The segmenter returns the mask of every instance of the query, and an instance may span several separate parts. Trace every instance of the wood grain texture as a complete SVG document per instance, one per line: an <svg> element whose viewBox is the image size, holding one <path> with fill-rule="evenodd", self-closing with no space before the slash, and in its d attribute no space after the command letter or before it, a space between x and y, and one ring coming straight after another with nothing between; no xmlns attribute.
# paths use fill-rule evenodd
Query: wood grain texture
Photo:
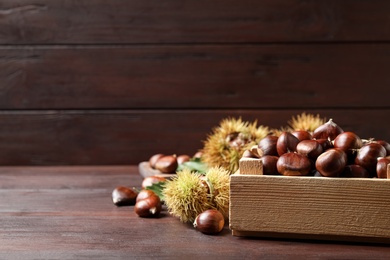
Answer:
<svg viewBox="0 0 390 260"><path fill-rule="evenodd" d="M136 164L149 159L154 153L178 154L182 153L192 155L201 148L208 135L212 132L212 128L218 126L221 120L228 117L241 117L245 120L250 121L257 120L259 124L275 128L286 126L287 122L293 116L300 114L303 110L270 110L151 110L147 111L131 110L54 111L1 111L0 118L2 125L0 129L0 165L65 165L78 164L82 165L93 164ZM324 117L331 118L345 130L354 131L363 138L372 137L378 139L390 140L390 128L384 128L383 124L388 118L390 110L361 110L337 109L335 110L314 110L306 111L314 114L318 113Z"/></svg>
<svg viewBox="0 0 390 260"><path fill-rule="evenodd" d="M387 95L390 82L387 69L390 65L390 47L386 44L362 44L346 45L342 44L290 45L286 44L272 45L201 45L154 46L46 47L0 47L0 109L119 109L138 108L203 108L207 109L222 108L351 108L390 108Z"/></svg>
<svg viewBox="0 0 390 260"><path fill-rule="evenodd" d="M327 41L389 41L390 37L386 26L390 20L388 13L390 5L387 1L376 0L354 1L339 1L335 0L323 2L290 0L278 0L256 1L244 0L239 3L230 0L216 1L187 1L183 2L174 0L164 1L126 1L114 0L109 2L98 0L67 1L63 0L52 1L46 0L23 0L19 1L7 0L0 3L0 25L2 29L0 44L56 44L134 43L168 43L177 42L184 43L217 42L222 43L231 42L294 42L305 41L310 42Z"/></svg>
<svg viewBox="0 0 390 260"><path fill-rule="evenodd" d="M231 177L230 210L230 228L238 231L263 232L267 234L272 233L277 236L299 234L299 237L314 235L318 237L325 236L355 239L359 238L369 242L370 240L377 241L390 242L389 219L389 199L390 181L378 179L352 179L312 177L258 176L242 175L238 174Z"/></svg>
<svg viewBox="0 0 390 260"><path fill-rule="evenodd" d="M217 259L296 259L316 259L320 258L331 259L387 259L390 252L390 248L382 245L312 241L308 242L293 239L281 240L254 239L233 237L227 224L220 235L208 236L196 231L191 225L184 224L164 211L160 219L140 219L134 212L132 207L115 207L111 200L111 191L118 185L127 185L131 187L140 187L142 179L136 166L86 167L18 167L0 167L0 193L1 243L0 258L10 259L142 259L163 258L170 259L183 258L192 259L196 258Z"/></svg>

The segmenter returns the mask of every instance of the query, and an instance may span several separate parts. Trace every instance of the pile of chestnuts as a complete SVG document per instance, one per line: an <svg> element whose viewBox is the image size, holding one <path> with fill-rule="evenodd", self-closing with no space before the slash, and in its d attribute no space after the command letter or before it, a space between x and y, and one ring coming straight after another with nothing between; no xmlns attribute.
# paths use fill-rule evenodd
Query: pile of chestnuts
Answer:
<svg viewBox="0 0 390 260"><path fill-rule="evenodd" d="M356 133L344 130L330 119L330 120L317 128L312 132L304 130L286 131L282 132L279 136L269 135L259 141L258 145L253 146L251 149L244 152L243 158L259 158L262 162L264 175L307 176L338 177L369 178L390 178L387 174L387 167L390 162L390 144L383 140L368 139L368 140L360 138Z"/></svg>
<svg viewBox="0 0 390 260"><path fill-rule="evenodd" d="M157 217L160 215L162 208L162 202L160 198L156 193L151 190L148 190L147 187L159 182L163 182L167 180L163 177L157 176L151 176L147 177L143 180L141 186L142 188L139 192L135 189L124 186L119 186L115 188L112 192L112 200L114 204L119 207L124 206L134 206L134 211L138 216L147 218L150 217Z"/></svg>
<svg viewBox="0 0 390 260"><path fill-rule="evenodd" d="M185 162L190 161L191 157L189 155L183 154L178 156L174 154L172 155L167 155L160 153L159 153L150 157L149 162L150 168L158 170L163 173L175 173L179 165L184 163Z"/></svg>

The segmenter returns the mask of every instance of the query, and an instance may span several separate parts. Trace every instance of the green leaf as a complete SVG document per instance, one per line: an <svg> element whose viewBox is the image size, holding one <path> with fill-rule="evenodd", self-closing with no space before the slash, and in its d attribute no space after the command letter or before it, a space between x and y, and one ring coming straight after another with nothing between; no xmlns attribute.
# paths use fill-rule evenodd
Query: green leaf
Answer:
<svg viewBox="0 0 390 260"><path fill-rule="evenodd" d="M205 174L208 168L207 165L198 158L196 158L189 161L183 163L179 165L177 171L180 171L186 168L190 169L191 171L200 173Z"/></svg>
<svg viewBox="0 0 390 260"><path fill-rule="evenodd" d="M165 181L163 181L155 183L150 186L148 186L144 189L149 190L150 190L154 192L157 196L159 196L161 201L165 200L164 199L163 196L163 192Z"/></svg>

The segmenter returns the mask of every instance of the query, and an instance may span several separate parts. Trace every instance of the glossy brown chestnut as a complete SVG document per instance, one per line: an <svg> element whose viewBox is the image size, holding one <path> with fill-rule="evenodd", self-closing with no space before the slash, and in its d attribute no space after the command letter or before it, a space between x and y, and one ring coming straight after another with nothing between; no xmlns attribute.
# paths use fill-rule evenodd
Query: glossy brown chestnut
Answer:
<svg viewBox="0 0 390 260"><path fill-rule="evenodd" d="M112 192L112 200L115 205L119 207L120 206L127 206L134 205L136 201L136 198L138 194L136 191L128 187L122 186L117 186Z"/></svg>
<svg viewBox="0 0 390 260"><path fill-rule="evenodd" d="M242 155L242 158L259 158L249 150L245 150Z"/></svg>
<svg viewBox="0 0 390 260"><path fill-rule="evenodd" d="M160 213L162 208L161 201L158 196L152 196L145 199L139 201L135 204L134 209L135 212L138 216L147 218L150 217L155 217L159 216Z"/></svg>
<svg viewBox="0 0 390 260"><path fill-rule="evenodd" d="M155 167L157 160L164 156L164 154L158 153L160 154L156 154L150 157L149 162L150 167L154 169L155 169Z"/></svg>
<svg viewBox="0 0 390 260"><path fill-rule="evenodd" d="M277 153L276 145L278 138L277 136L269 135L260 140L260 141L258 144L258 150L261 150L262 155L269 155L278 156L278 151Z"/></svg>
<svg viewBox="0 0 390 260"><path fill-rule="evenodd" d="M377 160L376 171L378 179L379 178L388 178L387 174L387 170L388 166L390 163L390 159L385 157L379 157Z"/></svg>
<svg viewBox="0 0 390 260"><path fill-rule="evenodd" d="M375 140L374 142L381 144L385 149L386 151L386 156L390 156L390 144L387 142L383 140Z"/></svg>
<svg viewBox="0 0 390 260"><path fill-rule="evenodd" d="M176 157L178 165L179 164L183 164L183 163L191 160L191 157L189 155L183 154Z"/></svg>
<svg viewBox="0 0 390 260"><path fill-rule="evenodd" d="M320 172L322 176L329 177L336 177L340 175L343 171L347 164L347 156L345 152L339 149L333 148L332 148L319 155L316 161L315 166L318 172Z"/></svg>
<svg viewBox="0 0 390 260"><path fill-rule="evenodd" d="M323 152L323 148L322 145L315 140L304 140L300 142L299 142L296 148L297 152L298 153L306 156L313 160L314 160Z"/></svg>
<svg viewBox="0 0 390 260"><path fill-rule="evenodd" d="M136 202L137 202L144 199L148 198L152 196L157 196L152 190L144 189L142 189L138 194L136 198Z"/></svg>
<svg viewBox="0 0 390 260"><path fill-rule="evenodd" d="M279 137L277 141L276 146L277 152L279 156L283 155L285 153L292 152L296 151L296 147L300 140L289 132L283 132Z"/></svg>
<svg viewBox="0 0 390 260"><path fill-rule="evenodd" d="M178 165L177 157L174 155L165 155L157 160L155 166L155 168L163 173L175 173L176 169L177 169Z"/></svg>
<svg viewBox="0 0 390 260"><path fill-rule="evenodd" d="M363 143L360 137L353 132L344 132L340 134L335 138L333 143L334 147L342 150L345 152L352 149L359 149L362 147Z"/></svg>
<svg viewBox="0 0 390 260"><path fill-rule="evenodd" d="M314 139L323 147L323 151L325 151L331 148L335 148L333 146L333 144L330 140L326 139Z"/></svg>
<svg viewBox="0 0 390 260"><path fill-rule="evenodd" d="M279 175L276 165L279 158L278 156L266 155L260 158L263 164L263 174L266 175Z"/></svg>
<svg viewBox="0 0 390 260"><path fill-rule="evenodd" d="M380 157L384 157L386 156L386 152L385 148L381 145L377 143L372 142L365 145L361 148L359 150L356 156L355 163L363 167L368 170L372 178L376 176L376 172L377 158Z"/></svg>
<svg viewBox="0 0 390 260"><path fill-rule="evenodd" d="M312 136L316 139L325 139L334 140L340 133L344 132L341 127L334 123L332 119L329 120L329 121L322 125L316 128L313 132Z"/></svg>
<svg viewBox="0 0 390 260"><path fill-rule="evenodd" d="M344 169L342 173L341 172L340 177L351 178L369 178L370 176L369 172L364 168L359 165L353 164L351 165L347 165Z"/></svg>
<svg viewBox="0 0 390 260"><path fill-rule="evenodd" d="M193 224L196 229L201 232L205 234L216 234L222 231L225 223L223 215L218 210L214 209L209 209L199 214L196 218Z"/></svg>
<svg viewBox="0 0 390 260"><path fill-rule="evenodd" d="M281 174L287 176L304 176L309 175L312 169L312 163L308 157L294 152L289 152L280 156L277 162L277 171Z"/></svg>
<svg viewBox="0 0 390 260"><path fill-rule="evenodd" d="M167 179L161 176L157 176L157 175L155 176L149 176L144 178L141 184L142 189L146 189L144 188L151 186L156 183L161 182L167 181L165 180Z"/></svg>
<svg viewBox="0 0 390 260"><path fill-rule="evenodd" d="M307 140L311 140L312 138L312 136L308 131L304 130L295 130L291 132L293 135L299 139L299 141Z"/></svg>

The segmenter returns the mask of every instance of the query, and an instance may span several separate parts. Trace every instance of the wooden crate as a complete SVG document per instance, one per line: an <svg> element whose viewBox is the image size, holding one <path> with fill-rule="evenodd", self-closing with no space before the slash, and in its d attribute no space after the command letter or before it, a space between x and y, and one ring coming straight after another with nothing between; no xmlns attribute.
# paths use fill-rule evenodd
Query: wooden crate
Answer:
<svg viewBox="0 0 390 260"><path fill-rule="evenodd" d="M330 240L390 243L390 179L331 178L321 177L299 177L262 175L262 169L258 168L259 162L255 159L241 159L239 171L231 176L230 213L230 228L234 236L248 236Z"/></svg>

